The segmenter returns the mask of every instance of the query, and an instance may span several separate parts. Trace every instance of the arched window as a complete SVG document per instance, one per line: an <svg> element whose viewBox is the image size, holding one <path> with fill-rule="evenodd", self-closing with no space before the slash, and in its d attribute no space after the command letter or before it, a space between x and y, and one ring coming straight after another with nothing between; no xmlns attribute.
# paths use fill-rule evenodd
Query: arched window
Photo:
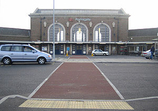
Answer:
<svg viewBox="0 0 158 111"><path fill-rule="evenodd" d="M97 24L94 28L94 32L93 30L94 36L93 37L93 41L98 42L110 42L111 40L111 30L109 26L107 24L103 23L101 23Z"/></svg>
<svg viewBox="0 0 158 111"><path fill-rule="evenodd" d="M81 23L76 23L78 24L74 24L71 29L71 41L74 42L87 42L88 40L88 28L86 27L87 26Z"/></svg>
<svg viewBox="0 0 158 111"><path fill-rule="evenodd" d="M65 40L65 30L63 25L59 23L56 23L55 26L55 42L64 42ZM48 41L53 41L53 25L52 23L48 29Z"/></svg>

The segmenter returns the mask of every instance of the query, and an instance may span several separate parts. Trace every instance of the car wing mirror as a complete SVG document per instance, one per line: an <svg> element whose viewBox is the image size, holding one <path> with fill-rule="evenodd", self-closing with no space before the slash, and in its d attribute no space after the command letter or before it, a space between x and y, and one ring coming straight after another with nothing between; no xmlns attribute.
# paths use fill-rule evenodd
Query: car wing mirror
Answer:
<svg viewBox="0 0 158 111"><path fill-rule="evenodd" d="M32 50L32 53L36 53L37 51L36 50Z"/></svg>

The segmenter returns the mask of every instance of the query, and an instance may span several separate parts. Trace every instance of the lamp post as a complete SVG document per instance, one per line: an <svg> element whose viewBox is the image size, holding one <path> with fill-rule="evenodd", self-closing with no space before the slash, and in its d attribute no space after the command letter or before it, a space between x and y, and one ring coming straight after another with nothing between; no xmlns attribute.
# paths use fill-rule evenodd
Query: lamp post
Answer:
<svg viewBox="0 0 158 111"><path fill-rule="evenodd" d="M114 17L115 20L117 20L117 42L121 41L119 39L119 18L116 18ZM117 45L117 54L119 54L119 45Z"/></svg>
<svg viewBox="0 0 158 111"><path fill-rule="evenodd" d="M55 0L53 0L53 58L55 61Z"/></svg>

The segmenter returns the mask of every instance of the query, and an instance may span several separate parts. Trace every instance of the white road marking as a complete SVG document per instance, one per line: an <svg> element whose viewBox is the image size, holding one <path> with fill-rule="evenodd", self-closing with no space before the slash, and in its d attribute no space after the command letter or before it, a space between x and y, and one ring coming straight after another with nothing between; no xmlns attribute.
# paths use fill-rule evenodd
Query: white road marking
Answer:
<svg viewBox="0 0 158 111"><path fill-rule="evenodd" d="M124 98L120 92L118 90L113 84L105 75L97 66L93 63L95 66L101 73L108 82L112 87L121 99L125 99Z"/></svg>
<svg viewBox="0 0 158 111"><path fill-rule="evenodd" d="M17 97L25 99L29 99L30 98L19 95L11 95L3 97L0 101L0 105L1 104L9 98L13 98Z"/></svg>
<svg viewBox="0 0 158 111"><path fill-rule="evenodd" d="M7 100L7 99L12 98L16 98L17 97L28 100L41 100L56 101L121 101L123 100L91 100L77 99L49 99L35 98L31 98L19 95L11 95L3 97L0 101L0 105L1 104ZM158 96L152 96L150 97L137 98L133 99L124 99L123 101L130 102L136 101L140 101L152 99L158 99Z"/></svg>
<svg viewBox="0 0 158 111"><path fill-rule="evenodd" d="M158 99L158 96L153 96L151 97L145 97L141 98L129 99L124 100L128 102L133 101L138 101L143 100L154 99Z"/></svg>
<svg viewBox="0 0 158 111"><path fill-rule="evenodd" d="M54 72L65 62L63 62L52 72L51 72L49 76L36 88L28 97L29 98L31 98L41 87L49 78L51 76L53 76L51 75L55 73Z"/></svg>

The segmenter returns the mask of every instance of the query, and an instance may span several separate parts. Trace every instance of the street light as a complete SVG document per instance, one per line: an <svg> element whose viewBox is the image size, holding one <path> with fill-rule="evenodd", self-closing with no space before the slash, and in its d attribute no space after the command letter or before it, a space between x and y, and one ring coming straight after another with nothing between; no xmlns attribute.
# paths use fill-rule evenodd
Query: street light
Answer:
<svg viewBox="0 0 158 111"><path fill-rule="evenodd" d="M53 0L53 58L55 61L55 0Z"/></svg>

